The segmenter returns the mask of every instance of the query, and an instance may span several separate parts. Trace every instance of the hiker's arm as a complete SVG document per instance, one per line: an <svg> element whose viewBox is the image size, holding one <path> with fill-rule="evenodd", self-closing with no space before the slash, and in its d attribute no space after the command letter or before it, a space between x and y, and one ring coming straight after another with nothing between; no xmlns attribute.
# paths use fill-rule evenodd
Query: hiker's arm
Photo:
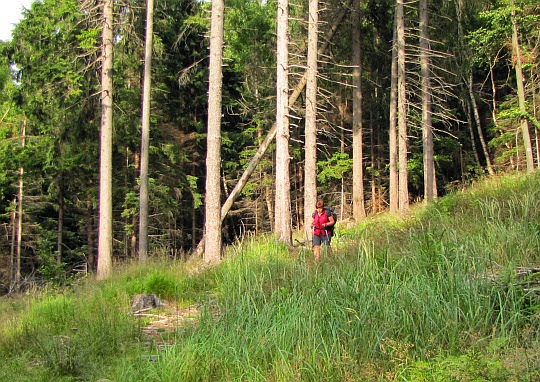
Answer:
<svg viewBox="0 0 540 382"><path fill-rule="evenodd" d="M334 217L331 214L329 217L328 215L328 220L329 220L326 224L325 222L325 226L333 226L335 223Z"/></svg>

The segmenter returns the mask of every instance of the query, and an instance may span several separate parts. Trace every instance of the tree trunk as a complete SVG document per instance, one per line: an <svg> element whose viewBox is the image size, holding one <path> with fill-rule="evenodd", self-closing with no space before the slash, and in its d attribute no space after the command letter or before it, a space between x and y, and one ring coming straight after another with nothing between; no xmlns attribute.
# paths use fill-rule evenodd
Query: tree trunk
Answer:
<svg viewBox="0 0 540 382"><path fill-rule="evenodd" d="M113 42L114 38L113 31L113 0L102 0L103 11L102 40L102 60L101 83L101 115L100 138L100 172L99 195L99 218L97 279L99 280L108 278L111 274L112 270L112 242L113 238L112 231L112 165L113 111Z"/></svg>
<svg viewBox="0 0 540 382"><path fill-rule="evenodd" d="M15 198L12 203L13 208L10 213L11 229L11 235L10 256L9 279L10 291L15 285L16 278L15 274L16 254L17 221L17 217L15 208L17 205L17 199Z"/></svg>
<svg viewBox="0 0 540 382"><path fill-rule="evenodd" d="M524 116L527 112L525 96L524 81L521 59L521 52L518 39L518 34L516 17L515 12L514 1L512 1L512 45L515 58L515 67L518 96L519 107L522 115L521 120L521 127L525 151L526 159L527 172L530 173L534 170L534 162L530 135L529 124L528 120Z"/></svg>
<svg viewBox="0 0 540 382"><path fill-rule="evenodd" d="M143 263L147 261L148 257L148 244L149 240L148 233L149 195L148 189L149 179L149 155L150 133L151 79L152 56L153 40L153 26L154 0L147 0L146 9L145 59L144 66L142 113L141 150L140 168L139 215L139 245L138 249L139 255L139 261Z"/></svg>
<svg viewBox="0 0 540 382"><path fill-rule="evenodd" d="M86 204L86 212L87 220L86 225L87 247L86 260L87 268L88 272L93 273L95 270L94 242L94 215L93 204L91 198L87 195Z"/></svg>
<svg viewBox="0 0 540 382"><path fill-rule="evenodd" d="M494 175L495 173L491 161L488 148L482 131L480 116L477 105L474 93L473 86L473 78L472 71L469 75L468 84L469 94L471 102L472 109L477 128L477 131L479 138L486 160L486 166L490 175Z"/></svg>
<svg viewBox="0 0 540 382"><path fill-rule="evenodd" d="M212 0L210 47L209 82L208 115L207 151L206 162L206 186L205 209L205 219L206 239L204 255L204 261L208 263L218 262L221 258L222 237L221 228L221 188L220 183L221 161L221 136L222 72L223 50L223 24L225 4L223 0Z"/></svg>
<svg viewBox="0 0 540 382"><path fill-rule="evenodd" d="M277 73L276 86L277 90L276 113L276 148L275 209L276 213L275 220L275 231L279 241L288 245L292 244L291 213L290 186L290 163L289 144L290 134L289 130L288 73L288 17L289 13L288 8L289 5L288 0L278 0L277 5Z"/></svg>
<svg viewBox="0 0 540 382"><path fill-rule="evenodd" d="M304 228L306 241L310 241L312 232L310 224L312 212L316 203L317 195L317 154L316 150L317 138L317 129L316 125L317 115L317 93L318 27L318 0L309 0L308 27L308 50L307 63L306 106L305 135L305 166L304 189Z"/></svg>
<svg viewBox="0 0 540 382"><path fill-rule="evenodd" d="M363 115L362 102L363 98L361 76L362 78L361 27L361 16L360 8L361 4L360 0L354 0L352 16L353 18L353 29L352 33L353 47L352 59L353 63L352 79L353 83L353 125L352 127L353 135L353 217L357 223L365 219L366 215L365 209L363 158Z"/></svg>
<svg viewBox="0 0 540 382"><path fill-rule="evenodd" d="M23 213L24 179L24 168L20 166L19 173L18 198L18 204L17 235L17 239L16 262L14 275L14 281L13 285L16 290L18 290L20 286L21 274L22 245L23 223ZM26 121L23 121L21 128L21 145L24 149L26 140Z"/></svg>
<svg viewBox="0 0 540 382"><path fill-rule="evenodd" d="M63 230L64 222L64 196L63 192L64 186L63 175L60 175L59 180L59 184L58 207L58 214L57 237L57 245L56 262L59 266L62 262L63 256L63 234L64 228Z"/></svg>
<svg viewBox="0 0 540 382"><path fill-rule="evenodd" d="M420 55L421 73L422 111L423 152L424 176L424 199L428 202L437 197L434 157L433 135L432 128L432 104L431 85L430 62L429 55L431 50L429 40L429 18L427 6L427 0L420 0L419 7L420 24L419 28L420 32Z"/></svg>
<svg viewBox="0 0 540 382"><path fill-rule="evenodd" d="M409 212L408 177L407 156L408 144L407 117L406 113L407 109L406 100L406 78L405 33L404 10L404 0L397 0L396 10L397 14L397 44L398 66L398 148L399 170L399 212L401 216L406 216Z"/></svg>
<svg viewBox="0 0 540 382"><path fill-rule="evenodd" d="M389 202L390 212L394 213L398 213L399 209L398 158L397 120L398 76L397 47L397 19L398 13L395 11L394 19L392 51L391 74L390 97L389 124Z"/></svg>

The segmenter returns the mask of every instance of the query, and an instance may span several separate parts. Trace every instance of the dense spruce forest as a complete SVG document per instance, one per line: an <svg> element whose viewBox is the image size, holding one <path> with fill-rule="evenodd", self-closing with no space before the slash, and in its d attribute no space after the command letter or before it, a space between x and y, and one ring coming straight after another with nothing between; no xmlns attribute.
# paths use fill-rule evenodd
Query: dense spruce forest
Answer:
<svg viewBox="0 0 540 382"><path fill-rule="evenodd" d="M323 199L339 213L338 227L361 222L364 218L387 210L406 217L409 203L428 201L464 187L477 178L510 172L532 171L539 166L539 93L540 7L536 0L330 0L318 3L317 22L307 1L292 0L288 5L287 51L287 130L276 138L286 138L287 155L278 154L279 144L272 134L278 113L276 92L278 48L276 1L226 0L223 21L219 183L221 204L233 195L233 206L221 216L223 244L229 244L248 235L276 232L276 222L284 222L295 232L300 232L314 205L306 191ZM103 254L99 252L103 220L100 196L103 187L104 109L111 112L110 172L111 246L108 254L114 264L139 257L141 200L142 129L148 16L146 0L36 0L15 28L11 41L0 41L0 293L4 294L46 283L64 284L80 272L95 272ZM210 19L213 4L191 0L160 0L153 8L149 123L147 233L149 256L185 260L191 256L204 238L207 194L207 139L209 115ZM288 180L286 206L279 202L276 181ZM315 35L316 65L307 63ZM317 153L314 171L308 171L312 150ZM315 125L316 141L308 140L310 124ZM315 89L309 85L309 73L317 73ZM106 96L112 95L112 107L104 108ZM112 37L106 45L104 29L110 29ZM106 17L107 4L114 6L111 18ZM316 172L315 187L305 182ZM244 182L242 177L251 165L256 165ZM112 80L111 88L105 88L104 78ZM104 74L108 57L112 68Z"/></svg>

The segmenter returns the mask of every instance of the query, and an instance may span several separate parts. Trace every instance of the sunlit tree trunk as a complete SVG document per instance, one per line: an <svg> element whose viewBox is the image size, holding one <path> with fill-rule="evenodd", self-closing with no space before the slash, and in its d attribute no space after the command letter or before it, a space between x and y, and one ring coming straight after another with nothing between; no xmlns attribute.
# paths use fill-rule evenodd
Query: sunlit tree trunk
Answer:
<svg viewBox="0 0 540 382"><path fill-rule="evenodd" d="M97 279L105 279L109 277L112 271L112 164L113 110L113 6L113 0L102 0L102 8L103 18L102 23L102 54L101 89L101 116L100 139L100 172L99 195L99 218Z"/></svg>
<svg viewBox="0 0 540 382"><path fill-rule="evenodd" d="M289 105L288 100L288 28L288 0L278 0L277 5L277 78L276 82L277 94L276 121L276 168L275 223L275 229L279 241L288 244L292 243L290 189L290 182L289 167L290 163L289 144L290 139L288 109Z"/></svg>
<svg viewBox="0 0 540 382"><path fill-rule="evenodd" d="M482 125L479 112L474 93L473 86L473 78L472 73L469 74L468 85L469 95L473 114L477 128L478 135L486 161L486 166L489 174L494 176L495 172L492 165L492 164L487 144L485 140L484 135L482 131Z"/></svg>
<svg viewBox="0 0 540 382"><path fill-rule="evenodd" d="M363 97L362 90L362 83L361 79L362 75L361 50L361 23L360 0L354 0L352 13L353 21L352 41L353 45L353 69L352 73L353 89L353 124L352 128L353 132L353 216L357 223L366 218L365 210L363 158L363 120L362 101Z"/></svg>
<svg viewBox="0 0 540 382"><path fill-rule="evenodd" d="M17 227L17 238L16 261L14 273L14 280L13 285L17 290L20 286L21 272L22 244L23 226L23 213L24 181L24 168L20 166L19 171L18 198L18 203L17 207L18 212ZM21 128L21 145L24 149L26 141L26 121L23 121Z"/></svg>
<svg viewBox="0 0 540 382"><path fill-rule="evenodd" d="M316 151L317 135L316 127L317 113L317 70L318 48L318 0L309 0L308 25L308 49L307 62L306 107L305 136L305 154L304 199L304 221L305 237L308 241L311 237L311 229L310 225L312 211L313 213L317 197L317 155Z"/></svg>
<svg viewBox="0 0 540 382"><path fill-rule="evenodd" d="M152 58L153 36L153 24L154 0L147 0L146 19L145 52L144 71L143 87L142 116L141 147L140 170L140 191L139 200L140 204L139 215L139 262L146 262L148 257L148 225L149 203L149 195L148 191L149 175L148 171L149 167L150 120L151 92L151 76Z"/></svg>
<svg viewBox="0 0 540 382"><path fill-rule="evenodd" d="M210 263L219 261L221 257L222 238L221 229L221 191L220 180L221 158L221 125L222 83L223 39L224 0L212 0L210 43L209 86L208 111L208 123L206 169L205 225L206 234L204 257L205 262Z"/></svg>
<svg viewBox="0 0 540 382"><path fill-rule="evenodd" d="M405 50L405 33L404 10L404 0L397 0L396 10L397 16L397 35L398 77L398 107L397 111L398 117L398 149L399 171L399 212L403 217L409 213L408 174L407 159L408 141L407 116L406 112L407 108L406 101L406 69L405 65L406 61Z"/></svg>
<svg viewBox="0 0 540 382"><path fill-rule="evenodd" d="M429 34L428 30L429 24L429 18L427 6L427 0L420 0L419 6L420 26L420 53L421 75L422 109L423 154L424 174L424 198L428 202L437 197L434 157L433 135L432 128L432 104L431 85L430 62L429 56L430 52Z"/></svg>
<svg viewBox="0 0 540 382"><path fill-rule="evenodd" d="M514 3L512 0L512 46L515 58L515 67L518 97L520 111L523 116L521 118L521 127L525 151L527 172L531 173L534 169L534 163L533 154L530 135L529 124L528 120L524 116L527 112L525 97L524 80L521 59L521 50L519 45L517 24Z"/></svg>
<svg viewBox="0 0 540 382"><path fill-rule="evenodd" d="M397 12L395 12L394 18L392 52L391 73L390 98L389 121L389 202L390 212L394 213L398 213L399 209L398 158L397 120L398 76L397 47Z"/></svg>

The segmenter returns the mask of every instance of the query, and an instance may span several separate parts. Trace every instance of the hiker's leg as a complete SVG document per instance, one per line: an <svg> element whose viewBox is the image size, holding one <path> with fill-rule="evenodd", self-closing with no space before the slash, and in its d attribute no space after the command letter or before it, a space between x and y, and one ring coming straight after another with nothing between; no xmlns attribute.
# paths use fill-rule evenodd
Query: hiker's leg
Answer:
<svg viewBox="0 0 540 382"><path fill-rule="evenodd" d="M321 253L321 246L319 245L313 247L314 251L314 260L316 261L320 261Z"/></svg>
<svg viewBox="0 0 540 382"><path fill-rule="evenodd" d="M313 243L314 259L315 261L319 261L320 260L321 246L321 236L315 235L313 237Z"/></svg>

